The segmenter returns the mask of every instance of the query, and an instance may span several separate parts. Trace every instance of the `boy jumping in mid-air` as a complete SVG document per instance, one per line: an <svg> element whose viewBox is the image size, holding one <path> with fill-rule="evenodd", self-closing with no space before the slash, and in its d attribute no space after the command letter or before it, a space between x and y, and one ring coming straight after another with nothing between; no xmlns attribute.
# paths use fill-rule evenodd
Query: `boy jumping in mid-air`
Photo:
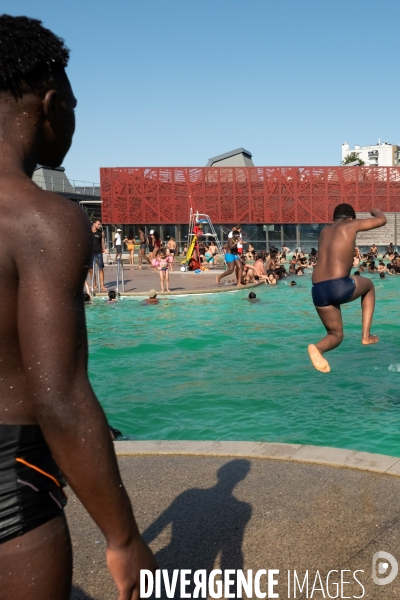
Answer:
<svg viewBox="0 0 400 600"><path fill-rule="evenodd" d="M321 372L330 372L329 362L322 356L324 352L330 351L340 345L343 339L343 326L340 305L354 300L361 297L362 317L362 344L366 345L378 342L378 336L370 334L375 302L375 293L374 286L372 281L359 275L349 276L353 262L356 236L358 232L374 229L385 225L387 221L383 213L378 209L371 209L372 218L362 219L357 220L353 207L348 204L340 204L334 209L333 224L324 228L320 234L318 250L319 254L318 261L313 271L312 284L312 298L319 316L327 331L327 335L316 344L310 344L307 349L314 367Z"/></svg>

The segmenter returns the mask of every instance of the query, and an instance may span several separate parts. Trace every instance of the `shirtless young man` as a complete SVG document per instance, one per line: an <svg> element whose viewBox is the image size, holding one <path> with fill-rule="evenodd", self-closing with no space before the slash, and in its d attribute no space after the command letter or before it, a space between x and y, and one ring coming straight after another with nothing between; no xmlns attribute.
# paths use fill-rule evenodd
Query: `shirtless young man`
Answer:
<svg viewBox="0 0 400 600"><path fill-rule="evenodd" d="M257 254L256 253L254 265L255 273L259 280L261 281L265 281L266 282L268 278L265 268L265 252L261 252Z"/></svg>
<svg viewBox="0 0 400 600"><path fill-rule="evenodd" d="M90 385L87 374L87 342L83 289L92 253L91 229L85 213L77 204L36 186L31 178L37 163L54 168L61 164L70 146L75 126L74 110L76 102L64 69L70 55L61 40L34 19L1 15L0 20L0 239L0 268L3 286L0 316L0 599L39 600L69 600L71 591L72 549L63 509L67 499L63 493L64 477L102 531L107 543L107 564L119 591L119 600L139 599L139 569L156 569L155 559L139 533L128 496L122 483L105 415ZM54 231L67 231L68 235L58 236L58 251L54 252ZM18 242L23 234L24 244Z"/></svg>
<svg viewBox="0 0 400 600"><path fill-rule="evenodd" d="M271 252L269 257L265 268L267 273L268 273L269 270L274 270L279 266L279 262L277 259L277 255L276 253L271 251Z"/></svg>
<svg viewBox="0 0 400 600"><path fill-rule="evenodd" d="M361 297L362 317L362 345L375 344L379 338L375 335L371 335L370 331L375 303L375 292L373 282L369 279L359 276L349 276L353 262L356 236L359 231L371 230L385 225L387 221L383 213L378 209L371 209L372 218L364 219L357 219L353 207L348 204L340 204L335 209L333 217L333 224L324 228L320 234L319 243L319 260L313 271L312 298L318 314L327 331L327 335L319 342L308 346L308 350L312 363L317 370L324 372L330 372L329 364L322 354L339 346L343 339L343 326L340 305L354 300Z"/></svg>

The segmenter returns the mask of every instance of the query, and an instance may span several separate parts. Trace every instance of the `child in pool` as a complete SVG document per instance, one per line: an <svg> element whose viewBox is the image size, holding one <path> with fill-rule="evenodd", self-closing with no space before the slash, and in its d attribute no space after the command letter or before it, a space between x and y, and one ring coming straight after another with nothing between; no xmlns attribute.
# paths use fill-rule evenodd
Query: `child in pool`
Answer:
<svg viewBox="0 0 400 600"><path fill-rule="evenodd" d="M343 341L343 326L340 305L354 300L361 297L362 317L362 344L367 345L376 343L379 338L375 335L371 335L370 331L375 303L375 293L374 286L372 281L359 275L350 276L354 255L356 235L360 231L365 231L377 228L385 225L387 221L385 216L379 209L373 208L370 212L373 218L357 219L353 207L348 204L340 204L334 209L333 223L322 230L319 240L319 258L313 272L312 281L312 297L317 312L327 331L327 335L316 344L309 344L308 349L310 358L315 368L322 372L330 372L329 362L323 357L323 353L336 348Z"/></svg>
<svg viewBox="0 0 400 600"><path fill-rule="evenodd" d="M170 292L169 287L169 272L171 263L173 260L173 256L167 254L165 248L161 248L159 253L157 257L152 260L152 264L159 272L160 276L161 288L161 292ZM166 288L164 291L164 283Z"/></svg>
<svg viewBox="0 0 400 600"><path fill-rule="evenodd" d="M117 298L115 290L110 290L108 293L108 300L105 302L108 304L115 303L118 301Z"/></svg>

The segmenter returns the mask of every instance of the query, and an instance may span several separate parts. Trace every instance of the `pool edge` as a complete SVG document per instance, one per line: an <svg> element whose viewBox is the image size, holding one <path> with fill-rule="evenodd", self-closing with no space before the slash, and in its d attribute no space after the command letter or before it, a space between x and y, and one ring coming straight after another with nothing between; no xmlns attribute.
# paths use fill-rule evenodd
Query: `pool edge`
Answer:
<svg viewBox="0 0 400 600"><path fill-rule="evenodd" d="M239 291L254 288L265 284L258 282L256 283L248 284L238 287L235 285L216 287L191 289L187 290L180 290L168 292L157 292L157 297L166 297L188 295L197 295ZM120 292L120 297L139 297L148 296L148 291L141 292ZM104 292L95 292L94 296L99 298L108 297L108 293Z"/></svg>
<svg viewBox="0 0 400 600"><path fill-rule="evenodd" d="M120 441L114 442L116 456L134 456L147 455L160 456L177 455L221 457L238 457L245 458L282 460L323 465L334 467L354 469L395 476L400 476L400 458L379 454L330 447L295 444L256 442L209 441Z"/></svg>

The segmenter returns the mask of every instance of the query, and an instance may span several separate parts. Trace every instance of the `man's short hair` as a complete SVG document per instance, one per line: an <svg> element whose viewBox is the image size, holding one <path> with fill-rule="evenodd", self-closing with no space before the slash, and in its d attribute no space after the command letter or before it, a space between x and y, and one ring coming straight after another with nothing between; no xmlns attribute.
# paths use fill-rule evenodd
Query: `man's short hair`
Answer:
<svg viewBox="0 0 400 600"><path fill-rule="evenodd" d="M341 218L351 218L355 219L356 215L354 209L351 205L346 203L344 203L337 205L335 209L333 215L333 220L335 220Z"/></svg>
<svg viewBox="0 0 400 600"><path fill-rule="evenodd" d="M3 13L0 18L0 92L9 92L16 98L22 97L24 93L38 92L45 88L45 84L55 79L64 73L64 69L67 65L69 57L69 50L64 46L64 41L49 30L42 26L41 21L23 16L15 17Z"/></svg>

